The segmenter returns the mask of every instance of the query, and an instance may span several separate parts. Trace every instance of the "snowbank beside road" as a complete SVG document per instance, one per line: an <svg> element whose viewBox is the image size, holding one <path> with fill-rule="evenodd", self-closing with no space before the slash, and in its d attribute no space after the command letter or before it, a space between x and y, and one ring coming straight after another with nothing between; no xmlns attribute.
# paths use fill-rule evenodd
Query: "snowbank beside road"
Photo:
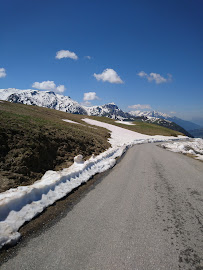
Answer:
<svg viewBox="0 0 203 270"><path fill-rule="evenodd" d="M199 138L195 138L188 141L172 142L161 144L162 147L174 152L177 152L185 154L190 154L194 156L197 159L203 160L203 139Z"/></svg>
<svg viewBox="0 0 203 270"><path fill-rule="evenodd" d="M47 171L40 181L36 181L33 185L27 186L23 186L9 190L0 194L0 248L7 244L14 244L20 237L19 229L25 222L30 220L41 212L47 207L68 194L74 189L90 179L93 175L105 171L114 166L116 162L116 158L120 156L124 153L128 146L136 144L154 142L166 141L171 139L176 140L180 138L187 138L184 136L178 137L153 136L145 135L122 128L102 122L89 119L83 119L86 123L103 127L109 129L111 132L111 137L109 140L112 146L112 147L96 157L92 156L89 160L83 162L81 155L77 156L74 160L74 164L72 166L61 171Z"/></svg>
<svg viewBox="0 0 203 270"><path fill-rule="evenodd" d="M0 194L0 248L6 244L14 244L19 238L21 234L17 231L25 222L30 220L41 212L47 207L68 194L75 188L85 182L97 173L105 171L114 166L116 162L116 158L122 155L126 148L127 147L122 147L118 148L111 148L98 156L90 158L88 161L83 162L80 155L75 158L74 164L70 167L61 171L47 171L42 179L29 186L24 186L9 190Z"/></svg>

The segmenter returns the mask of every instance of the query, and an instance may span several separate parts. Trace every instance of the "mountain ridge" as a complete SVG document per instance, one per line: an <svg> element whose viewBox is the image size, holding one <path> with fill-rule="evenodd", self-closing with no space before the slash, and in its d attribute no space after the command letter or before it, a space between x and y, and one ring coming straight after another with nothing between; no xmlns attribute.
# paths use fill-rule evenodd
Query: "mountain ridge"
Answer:
<svg viewBox="0 0 203 270"><path fill-rule="evenodd" d="M0 89L0 99L15 103L22 103L28 105L33 105L50 108L70 113L77 114L82 114L98 116L105 116L113 118L129 118L130 116L129 114L124 112L113 102L106 104L98 106L94 106L88 107L80 104L76 101L72 100L70 97L61 95L51 91L44 91L29 89L23 90L12 88L6 89Z"/></svg>
<svg viewBox="0 0 203 270"><path fill-rule="evenodd" d="M132 116L139 117L147 117L152 119L152 120L156 118L168 120L168 121L173 122L182 127L187 131L193 130L201 128L200 126L190 121L184 120L175 116L171 116L165 113L160 112L156 111L142 111L136 110L138 111L132 111L128 113Z"/></svg>
<svg viewBox="0 0 203 270"><path fill-rule="evenodd" d="M103 116L108 117L113 119L126 120L132 120L139 119L148 123L152 123L182 132L188 136L192 136L187 132L187 130L184 126L177 123L178 121L184 124L186 122L188 122L178 118L173 118L166 114L154 111L142 112L143 111L125 112L123 111L113 102L102 105L89 107L82 105L76 101L72 100L69 96L64 96L56 93L52 91L43 91L32 89L21 90L14 88L9 88L7 89L0 89L0 99L8 101L14 103L20 103L28 105L32 105L54 109L68 113L89 115L90 116ZM189 130L198 128L198 125L194 124L188 128Z"/></svg>

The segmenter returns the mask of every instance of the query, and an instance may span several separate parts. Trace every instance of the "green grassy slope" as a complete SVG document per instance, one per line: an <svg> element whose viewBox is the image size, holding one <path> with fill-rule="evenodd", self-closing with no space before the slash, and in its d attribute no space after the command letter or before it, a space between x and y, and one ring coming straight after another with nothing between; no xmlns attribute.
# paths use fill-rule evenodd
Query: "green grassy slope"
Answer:
<svg viewBox="0 0 203 270"><path fill-rule="evenodd" d="M124 128L140 133L150 135L156 135L173 136L184 135L183 133L169 129L170 128L163 127L156 124L153 124L140 121L134 121L132 122L136 125L129 125L117 123L112 119L104 117L99 117L99 120L103 122L111 124ZM90 117L96 120L98 120L98 117Z"/></svg>
<svg viewBox="0 0 203 270"><path fill-rule="evenodd" d="M106 129L100 128L94 129L83 121L81 121L82 115L74 115L50 109L6 102L0 102L0 188L0 192L19 185L25 185L30 184L39 179L47 170L52 169L57 170L71 165L75 155L82 154L86 160L93 154L99 154L111 146L107 141L109 133ZM68 119L82 123L83 125L72 124L62 121L62 119Z"/></svg>
<svg viewBox="0 0 203 270"><path fill-rule="evenodd" d="M48 170L58 170L70 166L73 162L74 155L82 154L86 160L93 154L97 155L110 147L107 139L109 138L109 131L99 127L93 128L80 119L89 116L71 114L51 109L8 102L4 101L0 103L0 192L21 185L28 185L41 178L44 173ZM131 130L145 134L154 135L158 134L161 135L175 136L181 133L179 133L157 125L140 122L135 122L136 126L129 126L122 124L117 124L114 120L104 117L88 117L90 118L112 124ZM83 124L79 125L65 122L61 119L68 119Z"/></svg>

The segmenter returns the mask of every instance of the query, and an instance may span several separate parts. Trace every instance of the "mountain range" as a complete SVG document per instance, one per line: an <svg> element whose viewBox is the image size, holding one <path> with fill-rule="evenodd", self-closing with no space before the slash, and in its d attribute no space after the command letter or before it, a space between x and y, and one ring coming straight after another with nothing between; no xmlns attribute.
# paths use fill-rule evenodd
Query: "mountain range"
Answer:
<svg viewBox="0 0 203 270"><path fill-rule="evenodd" d="M142 116L149 118L156 119L154 118L164 119L175 123L181 126L186 130L188 131L201 128L200 127L200 126L192 122L184 120L174 116L171 116L167 114L155 111L142 111L136 110L138 111L133 111L129 112L130 115L144 117Z"/></svg>
<svg viewBox="0 0 203 270"><path fill-rule="evenodd" d="M63 111L68 113L89 115L94 116L103 116L115 119L124 120L130 120L139 119L149 123L153 123L167 127L176 130L183 132L184 134L191 135L184 131L196 130L200 128L198 125L189 121L186 121L176 117L173 117L164 113L153 111L137 111L125 112L118 108L118 106L114 103L109 103L104 105L98 106L94 106L88 107L80 104L69 97L58 94L52 91L42 91L30 89L25 90L21 90L13 88L6 89L0 89L0 100L4 100L15 103L20 103L30 105L34 105L58 110ZM181 127L183 128L181 131Z"/></svg>
<svg viewBox="0 0 203 270"><path fill-rule="evenodd" d="M25 90L21 90L13 88L7 89L0 89L0 100L4 100L15 103L20 103L28 105L34 105L58 110L63 111L68 113L79 114L99 116L105 116L113 118L129 118L130 116L129 114L122 111L118 106L113 103L109 103L104 105L87 107L80 104L76 101L72 100L70 97L61 95L56 93L52 91L42 91L29 89Z"/></svg>

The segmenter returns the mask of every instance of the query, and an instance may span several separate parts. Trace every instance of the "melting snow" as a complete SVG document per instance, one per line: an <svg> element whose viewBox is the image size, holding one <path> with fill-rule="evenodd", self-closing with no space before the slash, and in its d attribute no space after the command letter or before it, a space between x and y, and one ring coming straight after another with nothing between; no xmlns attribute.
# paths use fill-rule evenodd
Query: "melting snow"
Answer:
<svg viewBox="0 0 203 270"><path fill-rule="evenodd" d="M78 124L82 125L82 124L68 119L61 119L64 121L70 123Z"/></svg>
<svg viewBox="0 0 203 270"><path fill-rule="evenodd" d="M113 147L123 146L125 143L125 145L129 145L138 144L138 140L141 143L152 142L164 141L182 139L188 138L185 136L180 136L176 137L170 136L162 136L158 135L152 136L143 134L122 128L117 126L94 120L88 118L82 119L82 120L89 124L98 126L103 127L111 131L111 137L109 141Z"/></svg>
<svg viewBox="0 0 203 270"><path fill-rule="evenodd" d="M32 185L28 186L23 186L9 190L0 194L0 248L6 244L14 244L20 237L19 229L25 222L30 220L45 209L47 207L56 201L65 196L75 188L85 182L97 173L105 171L114 166L116 162L116 158L122 155L126 148L127 147L121 147L119 148L111 148L98 156L90 158L89 160L84 162L81 155L75 157L74 162L72 166L61 171L47 171L43 177Z"/></svg>
<svg viewBox="0 0 203 270"><path fill-rule="evenodd" d="M166 148L171 151L176 152L182 153L185 154L189 154L193 155L197 159L203 160L203 139L199 138L194 138L196 139L192 139L189 141L172 142L161 144L162 147Z"/></svg>
<svg viewBox="0 0 203 270"><path fill-rule="evenodd" d="M115 121L115 123L123 124L128 125L136 125L132 122L128 121Z"/></svg>
<svg viewBox="0 0 203 270"><path fill-rule="evenodd" d="M120 156L124 153L128 146L135 144L172 140L170 139L176 140L182 138L187 138L184 136L180 136L179 138L162 136L149 136L98 121L89 119L83 119L86 123L106 128L111 131L111 137L109 140L112 146L112 147L99 155L95 157L93 156L88 160L84 162L81 155L74 158L74 164L68 168L58 171L47 171L41 179L30 186L22 186L0 193L0 248L7 244L14 244L20 237L19 229L25 222L30 220L41 212L47 207L59 199L65 196L75 188L85 182L97 173L100 173L114 166L116 162L116 158Z"/></svg>
<svg viewBox="0 0 203 270"><path fill-rule="evenodd" d="M82 124L78 122L73 121L68 119L61 119L64 121L70 123L78 124L84 126L85 126L87 125ZM91 126L86 126L89 127L87 128L98 129L96 128Z"/></svg>

